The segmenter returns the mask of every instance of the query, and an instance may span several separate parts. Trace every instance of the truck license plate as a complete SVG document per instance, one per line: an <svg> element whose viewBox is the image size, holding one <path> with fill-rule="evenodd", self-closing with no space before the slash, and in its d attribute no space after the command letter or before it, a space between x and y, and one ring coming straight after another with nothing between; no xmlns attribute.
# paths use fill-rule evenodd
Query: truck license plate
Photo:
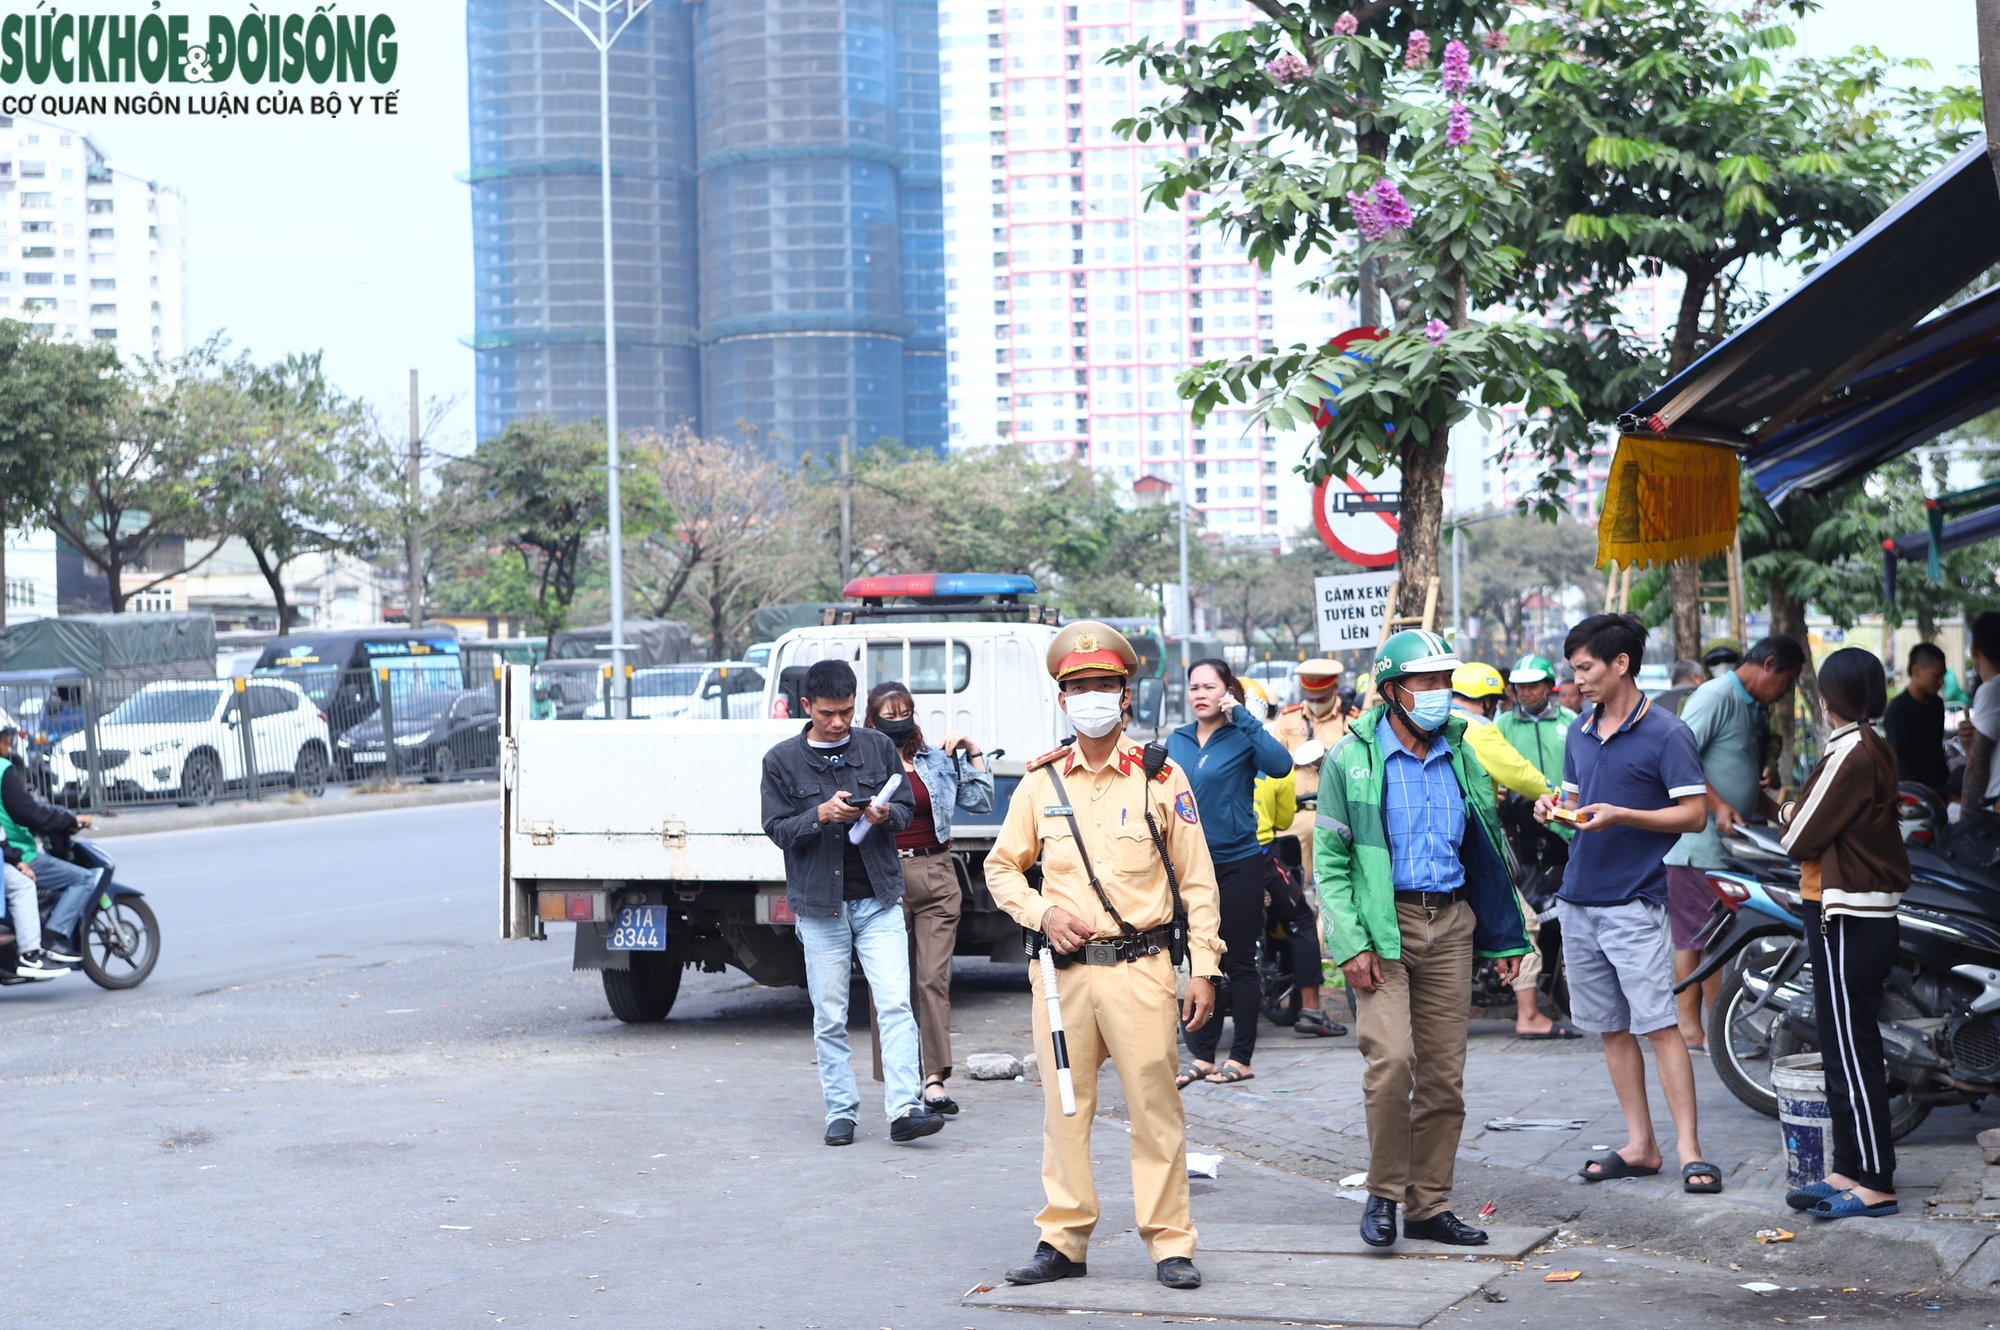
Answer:
<svg viewBox="0 0 2000 1330"><path fill-rule="evenodd" d="M666 949L667 913L665 906L627 906L618 908L606 947L610 950L638 950L661 951Z"/></svg>

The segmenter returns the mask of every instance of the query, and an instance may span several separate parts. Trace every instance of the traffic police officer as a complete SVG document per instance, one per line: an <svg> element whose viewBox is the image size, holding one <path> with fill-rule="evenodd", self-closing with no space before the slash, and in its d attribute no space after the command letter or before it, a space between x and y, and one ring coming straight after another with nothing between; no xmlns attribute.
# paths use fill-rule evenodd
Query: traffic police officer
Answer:
<svg viewBox="0 0 2000 1330"><path fill-rule="evenodd" d="M996 903L1024 927L1047 936L1060 965L1059 997L1074 1082L1076 1114L1062 1115L1040 969L1030 966L1034 1031L1045 1096L1043 1175L1046 1203L1037 1219L1041 1239L1029 1263L1006 1272L1010 1283L1029 1284L1085 1275L1087 1244L1100 1214L1089 1151L1098 1067L1108 1056L1116 1067L1131 1116L1131 1161L1138 1230L1166 1286L1198 1288L1186 1169L1183 1107L1175 1083L1177 1018L1194 1030L1211 1017L1221 952L1216 882L1194 797L1183 773L1166 763L1149 780L1141 746L1123 736L1123 718L1138 657L1123 635L1105 624L1079 620L1056 634L1045 660L1076 740L1034 760L1012 798L1003 828L985 863L986 881ZM1170 858L1185 919L1190 974L1185 998L1177 1002L1170 933L1178 911L1163 853ZM1025 874L1039 859L1043 869L1040 893L1030 887Z"/></svg>
<svg viewBox="0 0 2000 1330"><path fill-rule="evenodd" d="M1346 708L1339 694L1343 665L1331 658L1317 658L1301 663L1296 672L1304 701L1287 706L1266 725L1287 751L1295 751L1302 743L1317 739L1329 753L1348 732ZM1313 811L1308 807L1297 814L1287 833L1299 840L1306 881L1310 886L1313 873ZM1320 762L1294 765L1296 794L1301 798L1316 792Z"/></svg>

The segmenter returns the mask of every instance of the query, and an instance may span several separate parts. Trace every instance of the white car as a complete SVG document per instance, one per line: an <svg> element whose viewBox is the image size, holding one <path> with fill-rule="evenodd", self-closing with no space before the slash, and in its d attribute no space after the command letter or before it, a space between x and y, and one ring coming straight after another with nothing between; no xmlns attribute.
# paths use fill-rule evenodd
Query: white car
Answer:
<svg viewBox="0 0 2000 1330"><path fill-rule="evenodd" d="M632 677L631 715L636 718L721 719L757 719L762 715L764 676L758 668L742 660L646 668L635 671Z"/></svg>
<svg viewBox="0 0 2000 1330"><path fill-rule="evenodd" d="M100 721L97 730L99 776L107 795L115 799L172 798L187 804L209 804L226 789L244 787L247 777L246 746L239 720L239 696L247 700L258 783L281 784L315 797L325 790L332 744L327 721L303 689L288 680L258 678L251 680L162 680L148 683ZM89 788L89 755L84 731L66 736L51 754L51 780L63 796L78 797Z"/></svg>

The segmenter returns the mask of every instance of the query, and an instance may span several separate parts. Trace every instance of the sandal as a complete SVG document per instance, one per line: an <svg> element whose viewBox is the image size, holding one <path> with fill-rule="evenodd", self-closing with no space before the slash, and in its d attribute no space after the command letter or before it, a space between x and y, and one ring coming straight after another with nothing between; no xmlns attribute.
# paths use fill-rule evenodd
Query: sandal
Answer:
<svg viewBox="0 0 2000 1330"><path fill-rule="evenodd" d="M940 1091L944 1089L944 1081L926 1082L923 1088L922 1104L928 1111L945 1115L956 1115L959 1111L959 1107L951 1097L941 1093L935 1098L930 1097L929 1092L934 1089Z"/></svg>
<svg viewBox="0 0 2000 1330"><path fill-rule="evenodd" d="M1820 1202L1837 1195L1837 1189L1827 1182L1823 1180L1788 1191L1785 1198L1786 1204L1795 1211L1808 1211Z"/></svg>
<svg viewBox="0 0 2000 1330"><path fill-rule="evenodd" d="M1188 1085L1197 1081L1203 1081L1217 1070L1212 1066L1205 1070L1195 1066L1191 1066L1182 1070L1177 1074L1175 1082L1177 1089L1184 1090Z"/></svg>
<svg viewBox="0 0 2000 1330"><path fill-rule="evenodd" d="M1660 1171L1659 1166L1643 1167L1630 1164L1614 1151L1587 1161L1578 1174L1587 1182L1597 1182L1616 1179L1654 1176ZM1596 1164L1596 1170L1591 1169Z"/></svg>
<svg viewBox="0 0 2000 1330"><path fill-rule="evenodd" d="M1229 1061L1203 1078L1210 1084L1230 1084L1255 1078L1253 1071Z"/></svg>
<svg viewBox="0 0 2000 1330"><path fill-rule="evenodd" d="M1816 1219L1836 1219L1852 1217L1880 1217L1894 1215L1900 1211L1895 1197L1873 1204L1865 1202L1852 1190L1838 1193L1820 1201L1805 1213Z"/></svg>
<svg viewBox="0 0 2000 1330"><path fill-rule="evenodd" d="M1691 1194L1720 1194L1723 1189L1720 1170L1705 1161L1697 1160L1688 1163L1683 1170L1683 1183L1684 1191ZM1692 1179L1705 1176L1714 1180L1704 1183L1697 1183Z"/></svg>

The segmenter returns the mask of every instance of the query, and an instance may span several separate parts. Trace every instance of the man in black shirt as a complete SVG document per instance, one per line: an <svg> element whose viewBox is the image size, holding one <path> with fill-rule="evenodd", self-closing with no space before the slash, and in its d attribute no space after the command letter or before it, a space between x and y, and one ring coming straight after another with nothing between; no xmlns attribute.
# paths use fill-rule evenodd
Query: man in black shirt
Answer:
<svg viewBox="0 0 2000 1330"><path fill-rule="evenodd" d="M1909 651L1906 688L1889 702L1883 721L1885 735L1897 758L1899 780L1923 784L1944 796L1949 766L1944 751L1945 705L1941 692L1946 664L1944 652L1935 645L1920 642Z"/></svg>
<svg viewBox="0 0 2000 1330"><path fill-rule="evenodd" d="M826 1145L851 1145L860 1108L846 1029L852 958L858 954L876 1005L885 1073L885 1109L893 1142L906 1143L937 1131L945 1120L921 1104L918 1031L911 1007L908 943L902 900L904 886L894 835L910 823L915 807L895 744L881 729L853 728L857 680L845 661L821 660L808 669L800 696L810 721L800 734L771 748L764 757L761 790L762 826L785 855L788 900L806 961L818 1065L827 1109Z"/></svg>

